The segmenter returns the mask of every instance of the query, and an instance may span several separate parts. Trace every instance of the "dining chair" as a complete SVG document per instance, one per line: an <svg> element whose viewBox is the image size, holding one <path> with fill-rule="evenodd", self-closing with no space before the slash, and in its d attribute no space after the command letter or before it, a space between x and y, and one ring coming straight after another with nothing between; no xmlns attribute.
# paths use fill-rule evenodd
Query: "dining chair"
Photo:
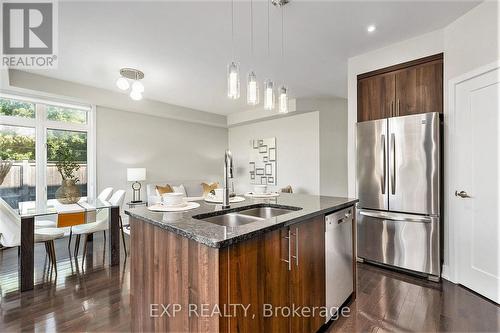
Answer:
<svg viewBox="0 0 500 333"><path fill-rule="evenodd" d="M103 189L99 195L98 194L98 199L102 201L107 201L109 200L111 196L113 191L113 187L108 187L104 189Z"/></svg>
<svg viewBox="0 0 500 333"><path fill-rule="evenodd" d="M86 254L88 235L98 232L103 231L104 233L104 240L106 240L106 230L109 229L109 209L103 209L98 211L96 215L96 222L80 224L72 227L72 233L76 236L76 240L74 252L75 256L77 256L79 251L80 240L82 235L84 236L83 242L84 246L83 251L83 257ZM108 201L112 206L116 206L120 207L120 212L126 195L124 190L117 190L111 197ZM125 237L121 215L119 215L119 219L122 238L125 254L127 254L125 239Z"/></svg>
<svg viewBox="0 0 500 333"><path fill-rule="evenodd" d="M0 198L0 244L4 247L20 247L21 239L21 218L10 205ZM49 257L49 260L57 275L56 255L55 251L54 240L64 237L64 231L56 227L56 223L52 221L41 220L39 221L35 221L34 240L35 243L44 243L47 256Z"/></svg>

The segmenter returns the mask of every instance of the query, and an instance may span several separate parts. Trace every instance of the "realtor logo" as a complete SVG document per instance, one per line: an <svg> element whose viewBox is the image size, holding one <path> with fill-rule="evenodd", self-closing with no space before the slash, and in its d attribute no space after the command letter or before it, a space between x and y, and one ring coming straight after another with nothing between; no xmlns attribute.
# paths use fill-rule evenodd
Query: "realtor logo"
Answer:
<svg viewBox="0 0 500 333"><path fill-rule="evenodd" d="M52 1L41 1L39 2L3 2L2 7L2 67L45 68L54 68L57 57L55 54L56 21L57 17L55 10L57 5Z"/></svg>

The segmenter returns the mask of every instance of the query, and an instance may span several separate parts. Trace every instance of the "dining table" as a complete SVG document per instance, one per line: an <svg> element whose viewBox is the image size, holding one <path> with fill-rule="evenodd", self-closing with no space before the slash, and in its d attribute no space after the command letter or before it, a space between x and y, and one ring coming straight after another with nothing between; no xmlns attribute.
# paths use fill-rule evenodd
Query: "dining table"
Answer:
<svg viewBox="0 0 500 333"><path fill-rule="evenodd" d="M21 220L21 234L20 249L19 272L19 280L21 293L22 292L34 289L34 243L35 221L37 219L49 218L49 216L74 213L89 213L96 212L105 209L109 211L109 230L110 238L108 243L109 249L109 266L119 265L120 261L120 225L119 218L120 210L119 206L115 206L108 202L95 198L82 197L77 203L71 204L63 204L55 199L19 202L18 210ZM83 223L89 223L94 221L85 219Z"/></svg>

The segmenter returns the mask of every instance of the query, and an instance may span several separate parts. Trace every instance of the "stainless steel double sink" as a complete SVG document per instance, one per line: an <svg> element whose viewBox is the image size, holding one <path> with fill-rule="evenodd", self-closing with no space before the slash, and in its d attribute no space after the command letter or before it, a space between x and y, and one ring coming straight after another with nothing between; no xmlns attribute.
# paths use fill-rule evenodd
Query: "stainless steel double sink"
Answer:
<svg viewBox="0 0 500 333"><path fill-rule="evenodd" d="M201 220L218 225L230 227L235 227L259 221L261 221L289 213L294 211L301 210L302 208L290 206L279 206L271 204L258 204L254 205L241 207L227 211L228 212L222 211L218 214L210 213L193 216L193 218Z"/></svg>

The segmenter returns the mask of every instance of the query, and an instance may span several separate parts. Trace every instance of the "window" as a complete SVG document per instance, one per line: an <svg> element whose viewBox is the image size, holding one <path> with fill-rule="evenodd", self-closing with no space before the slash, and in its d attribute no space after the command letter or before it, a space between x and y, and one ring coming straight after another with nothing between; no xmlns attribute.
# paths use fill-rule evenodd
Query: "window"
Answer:
<svg viewBox="0 0 500 333"><path fill-rule="evenodd" d="M5 161L0 167L5 170L5 177L0 171L0 196L8 203L14 207L21 201L30 201L35 200L36 194L35 190L36 174L36 167L35 163L36 159L35 150L35 129L28 127L12 126L0 125L0 160Z"/></svg>
<svg viewBox="0 0 500 333"><path fill-rule="evenodd" d="M87 124L87 112L82 110L66 108L54 106L47 106L47 120L66 122L80 124Z"/></svg>
<svg viewBox="0 0 500 333"><path fill-rule="evenodd" d="M78 181L77 183L83 196L87 196L87 132L82 132L48 129L47 132L47 199L55 199L55 193L62 183L62 178L57 169L56 164L61 158L61 154L66 154L80 166L76 174Z"/></svg>
<svg viewBox="0 0 500 333"><path fill-rule="evenodd" d="M90 107L51 102L40 100L0 94L0 160L4 162L0 166L0 196L14 208L18 208L19 202L36 200L42 202L48 199L54 199L57 188L61 185L62 179L55 164L61 160L61 156L70 156L71 160L80 165L77 172L78 182L83 197L92 194L95 180L90 175L94 175L95 165L91 156L95 148L90 143L95 141L90 139L94 132L91 120L92 111Z"/></svg>
<svg viewBox="0 0 500 333"><path fill-rule="evenodd" d="M33 103L25 102L19 100L3 98L0 98L0 115L17 117L30 118L35 119L35 106Z"/></svg>

